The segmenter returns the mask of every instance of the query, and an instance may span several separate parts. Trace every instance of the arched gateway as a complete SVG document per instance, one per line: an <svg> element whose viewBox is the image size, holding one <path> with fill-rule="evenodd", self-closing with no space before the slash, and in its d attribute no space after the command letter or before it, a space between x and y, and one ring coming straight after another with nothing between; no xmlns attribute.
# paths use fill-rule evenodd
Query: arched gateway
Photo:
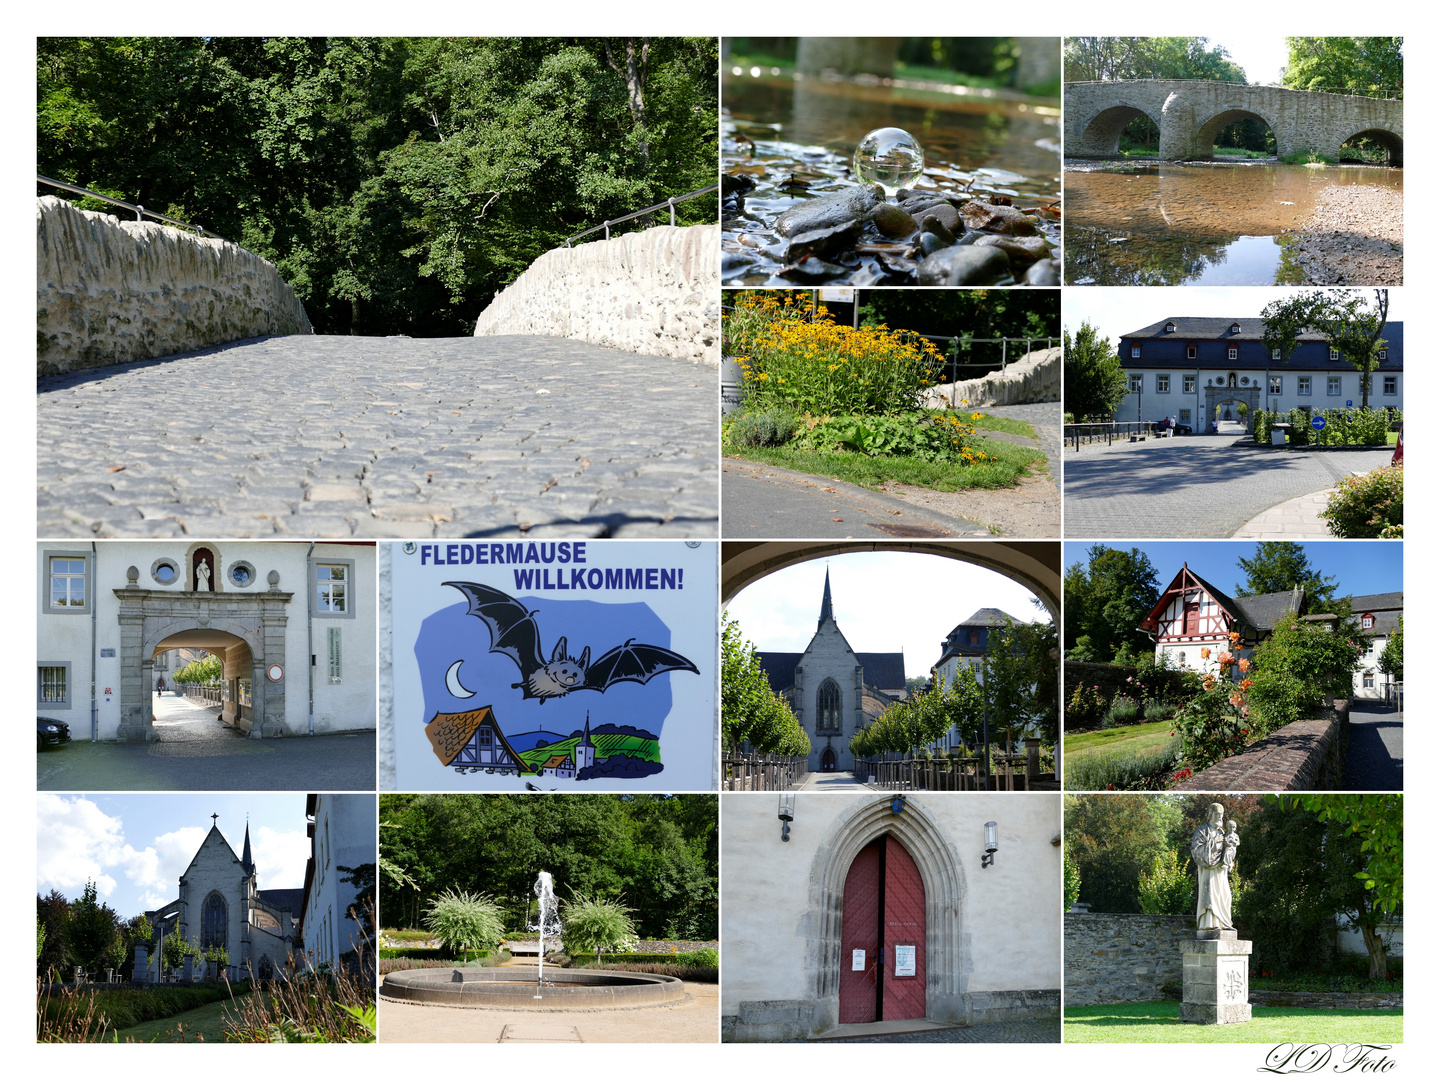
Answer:
<svg viewBox="0 0 1440 1080"><path fill-rule="evenodd" d="M280 735L285 711L285 682L267 677L267 657L276 661L283 672L288 603L294 594L280 591L277 584L262 593L192 591L180 593L140 588L138 569L129 567L126 588L113 590L119 602L121 740L152 741L156 738L153 713L154 659L157 653L183 647L202 649L221 656L226 690L221 720L255 737ZM250 688L251 705L241 705L243 684Z"/></svg>

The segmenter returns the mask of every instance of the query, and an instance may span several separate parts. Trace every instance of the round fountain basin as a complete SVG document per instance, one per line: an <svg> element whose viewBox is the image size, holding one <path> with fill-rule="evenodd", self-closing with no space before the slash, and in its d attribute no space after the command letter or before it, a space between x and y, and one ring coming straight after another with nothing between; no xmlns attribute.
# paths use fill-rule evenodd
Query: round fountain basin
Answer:
<svg viewBox="0 0 1440 1080"><path fill-rule="evenodd" d="M586 970L547 969L538 1000L536 974L521 968L424 968L387 973L381 984L381 993L388 998L451 1006L520 1009L574 1009L627 1008L660 1005L683 1000L687 996L682 980L671 976L629 972L602 972Z"/></svg>

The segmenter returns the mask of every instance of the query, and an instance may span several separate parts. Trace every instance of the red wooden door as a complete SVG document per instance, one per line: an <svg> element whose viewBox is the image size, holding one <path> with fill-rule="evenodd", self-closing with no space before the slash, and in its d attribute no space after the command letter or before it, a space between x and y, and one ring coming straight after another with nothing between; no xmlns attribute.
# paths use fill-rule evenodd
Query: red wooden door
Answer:
<svg viewBox="0 0 1440 1080"><path fill-rule="evenodd" d="M847 874L842 902L841 967L839 989L839 1023L848 1024L923 1018L926 1014L925 981L925 903L923 882L914 861L896 839L887 835L871 843L857 855Z"/></svg>
<svg viewBox="0 0 1440 1080"><path fill-rule="evenodd" d="M878 1019L876 986L880 924L879 907L881 898L880 871L881 841L868 844L856 857L847 874L842 901L841 966L839 993L839 1022L843 1024L869 1023ZM864 952L857 957L857 950Z"/></svg>

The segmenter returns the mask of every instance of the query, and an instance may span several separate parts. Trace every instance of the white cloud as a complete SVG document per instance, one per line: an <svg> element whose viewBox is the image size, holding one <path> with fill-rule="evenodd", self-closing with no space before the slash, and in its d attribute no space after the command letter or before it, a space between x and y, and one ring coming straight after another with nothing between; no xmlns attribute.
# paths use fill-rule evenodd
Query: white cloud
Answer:
<svg viewBox="0 0 1440 1080"><path fill-rule="evenodd" d="M106 814L91 800L78 796L69 797L42 793L37 798L37 889L43 893L53 888L69 895L77 895L88 881L95 880L99 896L109 897L116 889L116 879L103 871L116 863L124 841L121 819Z"/></svg>
<svg viewBox="0 0 1440 1080"><path fill-rule="evenodd" d="M142 902L149 909L173 899L178 889L178 879L188 866L207 834L207 830L200 827L185 827L157 837L144 849L137 849L128 844L119 852L117 861L122 865L127 879L145 894Z"/></svg>
<svg viewBox="0 0 1440 1080"><path fill-rule="evenodd" d="M305 868L310 854L310 841L304 830L280 832L262 825L252 835L252 856L255 861L259 887L263 889L280 888L298 888L304 885Z"/></svg>

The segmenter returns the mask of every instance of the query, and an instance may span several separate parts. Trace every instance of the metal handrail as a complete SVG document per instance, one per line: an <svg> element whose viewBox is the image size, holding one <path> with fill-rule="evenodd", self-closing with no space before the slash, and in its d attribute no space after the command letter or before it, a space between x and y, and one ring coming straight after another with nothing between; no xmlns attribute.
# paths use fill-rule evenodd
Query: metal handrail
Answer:
<svg viewBox="0 0 1440 1080"><path fill-rule="evenodd" d="M78 194L124 208L136 214L136 221L143 220L143 217L149 217L171 225L194 230L204 236L223 240L224 238L197 225L185 222L145 209L143 205L132 204L97 193L81 187L52 179L37 173L37 182Z"/></svg>
<svg viewBox="0 0 1440 1080"><path fill-rule="evenodd" d="M1403 86L1382 85L1371 89L1362 89L1346 87L1309 87L1302 89L1273 84L1262 84L1226 79L1176 79L1161 77L1145 77L1134 79L1108 79L1066 80L1064 86L1098 85L1119 83L1158 82L1170 83L1181 82L1201 84L1207 83L1249 87L1260 89L1279 89L1302 93L1321 93L1344 96L1373 97L1379 96L1381 100L1403 100Z"/></svg>
<svg viewBox="0 0 1440 1080"><path fill-rule="evenodd" d="M670 212L670 223L673 227L676 223L675 206L696 197L718 191L719 183L676 197L671 197L663 202L615 219L606 220L599 226L589 228L566 239L564 244L567 248L571 247L573 241L590 234L604 230L606 240L610 239L610 227L654 212L668 207Z"/></svg>

